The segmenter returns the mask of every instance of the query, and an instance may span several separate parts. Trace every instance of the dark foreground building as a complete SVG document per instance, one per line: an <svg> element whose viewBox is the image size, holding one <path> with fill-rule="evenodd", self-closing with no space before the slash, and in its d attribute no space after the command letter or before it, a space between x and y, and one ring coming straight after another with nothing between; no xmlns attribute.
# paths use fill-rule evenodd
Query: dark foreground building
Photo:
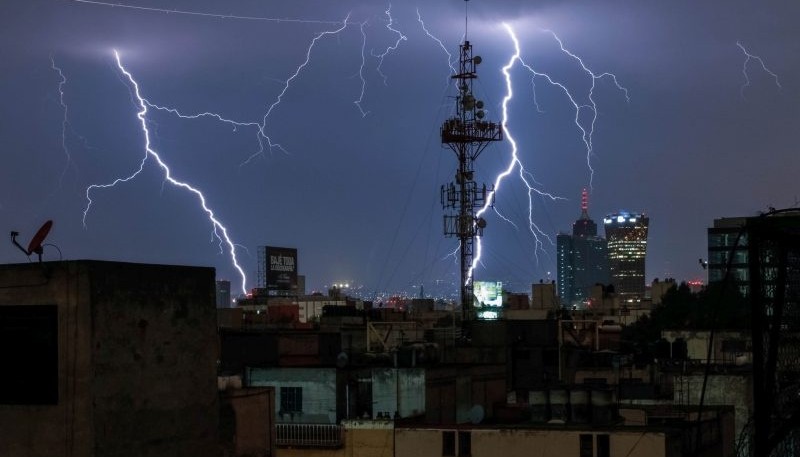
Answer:
<svg viewBox="0 0 800 457"><path fill-rule="evenodd" d="M218 422L219 408L216 377L217 350L214 270L210 268L89 261L72 261L8 265L0 265L0 357L3 367L0 377L0 456L40 456L218 456Z"/></svg>
<svg viewBox="0 0 800 457"><path fill-rule="evenodd" d="M714 220L714 226L708 229L709 283L718 283L738 291L749 301L753 356L753 400L754 410L752 420L753 455L796 455L800 438L800 315L800 208L789 208L780 210L773 209L756 217L725 218Z"/></svg>

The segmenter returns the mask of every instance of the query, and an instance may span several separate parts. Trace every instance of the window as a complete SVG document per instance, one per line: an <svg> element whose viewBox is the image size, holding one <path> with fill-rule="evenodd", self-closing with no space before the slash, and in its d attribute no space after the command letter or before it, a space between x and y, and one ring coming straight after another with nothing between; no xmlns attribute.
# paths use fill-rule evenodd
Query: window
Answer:
<svg viewBox="0 0 800 457"><path fill-rule="evenodd" d="M0 362L3 368L0 378L0 404L37 405L58 404L58 310L56 305L15 305L11 306L0 306Z"/></svg>
<svg viewBox="0 0 800 457"><path fill-rule="evenodd" d="M442 456L455 456L455 431L442 431Z"/></svg>
<svg viewBox="0 0 800 457"><path fill-rule="evenodd" d="M582 457L594 457L593 452L593 435L589 434L579 434L579 447L580 451L579 456Z"/></svg>
<svg viewBox="0 0 800 457"><path fill-rule="evenodd" d="M459 457L466 457L471 455L471 431L458 431L458 453Z"/></svg>
<svg viewBox="0 0 800 457"><path fill-rule="evenodd" d="M599 434L596 436L597 444L597 457L611 457L610 448L610 435L606 434Z"/></svg>
<svg viewBox="0 0 800 457"><path fill-rule="evenodd" d="M287 413L302 412L302 388L298 387L281 387L280 392L281 412Z"/></svg>

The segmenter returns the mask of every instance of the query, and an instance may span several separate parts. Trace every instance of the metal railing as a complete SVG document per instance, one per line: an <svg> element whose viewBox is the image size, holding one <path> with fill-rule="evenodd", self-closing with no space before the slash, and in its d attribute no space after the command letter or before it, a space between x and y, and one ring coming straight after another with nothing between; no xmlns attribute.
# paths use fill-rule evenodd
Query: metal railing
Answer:
<svg viewBox="0 0 800 457"><path fill-rule="evenodd" d="M343 446L343 426L334 424L302 424L286 423L284 424L276 424L276 445L281 446L314 447L322 447L326 448Z"/></svg>

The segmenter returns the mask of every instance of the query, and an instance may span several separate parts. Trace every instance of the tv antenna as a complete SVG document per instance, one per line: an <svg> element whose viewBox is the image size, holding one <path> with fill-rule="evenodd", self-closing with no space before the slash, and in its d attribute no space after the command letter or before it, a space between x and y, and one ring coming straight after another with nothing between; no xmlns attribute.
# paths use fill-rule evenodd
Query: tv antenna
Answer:
<svg viewBox="0 0 800 457"><path fill-rule="evenodd" d="M41 263L43 250L43 242L51 229L53 224L52 220L47 220L39 229L33 237L28 245L27 249L23 248L16 239L20 232L12 231L10 234L12 243L16 246L29 257L34 253L37 253L39 262Z"/></svg>

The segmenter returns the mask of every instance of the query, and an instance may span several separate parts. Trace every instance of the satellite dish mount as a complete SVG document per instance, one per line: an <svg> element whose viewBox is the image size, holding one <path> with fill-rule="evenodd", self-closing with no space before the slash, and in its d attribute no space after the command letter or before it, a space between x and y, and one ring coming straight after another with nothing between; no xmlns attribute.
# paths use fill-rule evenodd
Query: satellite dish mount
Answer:
<svg viewBox="0 0 800 457"><path fill-rule="evenodd" d="M34 253L37 253L40 264L42 260L43 246L44 240L51 229L53 224L52 220L48 220L42 225L31 240L27 249L23 248L16 239L20 232L12 231L10 234L12 243L16 246L29 257Z"/></svg>

